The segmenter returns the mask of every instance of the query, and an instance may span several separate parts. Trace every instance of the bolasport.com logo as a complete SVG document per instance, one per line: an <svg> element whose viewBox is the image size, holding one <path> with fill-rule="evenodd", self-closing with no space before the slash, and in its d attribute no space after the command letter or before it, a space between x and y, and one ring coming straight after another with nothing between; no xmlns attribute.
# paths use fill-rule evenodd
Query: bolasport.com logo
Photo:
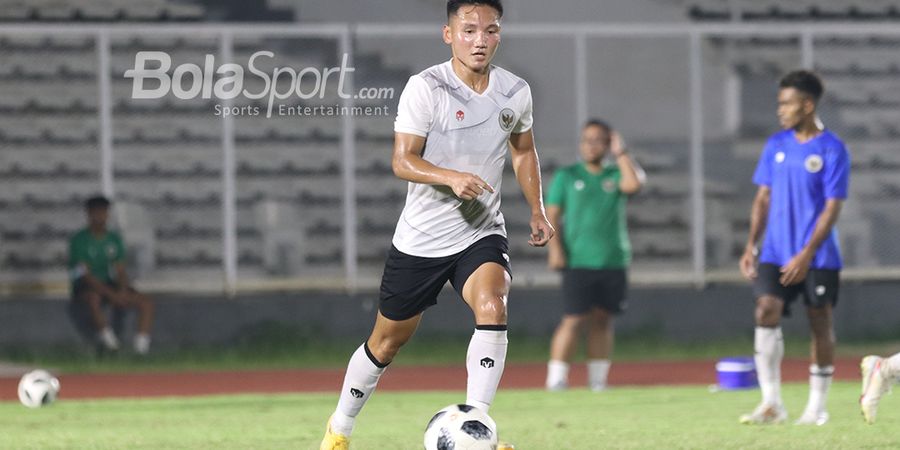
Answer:
<svg viewBox="0 0 900 450"><path fill-rule="evenodd" d="M216 57L211 54L205 55L203 66L192 63L181 63L172 70L173 63L170 54L160 51L141 51L136 53L134 68L125 71L124 77L132 79L132 99L159 99L171 94L180 100L203 99L231 100L242 97L252 101L250 105L234 106L215 104L214 111L215 115L256 116L265 112L266 118L275 114L281 116L385 116L389 115L388 106L345 106L338 103L338 99L373 100L388 100L394 98L394 89L387 87L363 87L352 93L348 93L348 76L354 72L355 68L348 66L348 56L344 54L339 67L304 67L300 69L273 65L277 59L272 51L257 51L250 56L245 69L241 64L225 63L216 67ZM333 104L307 104L303 101L321 100L334 95L338 97ZM273 66L268 72L258 67L264 63ZM264 106L253 104L262 99Z"/></svg>

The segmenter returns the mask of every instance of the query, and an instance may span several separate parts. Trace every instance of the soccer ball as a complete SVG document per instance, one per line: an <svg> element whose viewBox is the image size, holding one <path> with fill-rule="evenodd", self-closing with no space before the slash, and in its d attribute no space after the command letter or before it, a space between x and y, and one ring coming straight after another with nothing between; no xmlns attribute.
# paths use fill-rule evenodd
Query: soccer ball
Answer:
<svg viewBox="0 0 900 450"><path fill-rule="evenodd" d="M485 412L475 407L463 404L449 406L438 411L430 420L425 430L424 443L425 450L496 450L498 444L496 423Z"/></svg>
<svg viewBox="0 0 900 450"><path fill-rule="evenodd" d="M54 402L60 389L60 384L58 379L45 370L38 369L25 374L21 379L18 386L18 396L22 404L30 408L38 408L42 406L48 405Z"/></svg>

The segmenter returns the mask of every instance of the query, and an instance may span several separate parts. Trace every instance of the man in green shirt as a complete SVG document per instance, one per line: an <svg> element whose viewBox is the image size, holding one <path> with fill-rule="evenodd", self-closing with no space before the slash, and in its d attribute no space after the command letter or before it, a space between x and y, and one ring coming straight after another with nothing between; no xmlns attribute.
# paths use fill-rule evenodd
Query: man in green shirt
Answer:
<svg viewBox="0 0 900 450"><path fill-rule="evenodd" d="M69 271L71 283L72 300L88 306L93 324L96 328L100 344L106 349L112 351L118 350L119 344L117 337L109 325L103 308L103 304L109 304L114 308L138 310L139 318L138 332L134 340L134 350L139 354L145 354L149 351L151 326L153 321L154 305L149 297L138 292L130 286L125 267L125 249L121 236L116 232L107 229L107 225L110 203L105 197L97 196L87 200L85 204L89 225L72 236L69 242Z"/></svg>
<svg viewBox="0 0 900 450"><path fill-rule="evenodd" d="M589 387L595 391L605 390L610 363L609 358L613 344L613 316L625 310L626 271L631 259L631 249L627 233L625 208L626 196L638 192L644 181L644 173L627 153L622 138L603 121L590 119L583 127L580 145L582 162L557 170L547 195L547 214L559 238L549 241L548 265L552 270L562 270L564 303L564 315L553 336L546 385L548 390L567 389L569 368L578 335L586 326ZM613 163L603 159L610 154Z"/></svg>

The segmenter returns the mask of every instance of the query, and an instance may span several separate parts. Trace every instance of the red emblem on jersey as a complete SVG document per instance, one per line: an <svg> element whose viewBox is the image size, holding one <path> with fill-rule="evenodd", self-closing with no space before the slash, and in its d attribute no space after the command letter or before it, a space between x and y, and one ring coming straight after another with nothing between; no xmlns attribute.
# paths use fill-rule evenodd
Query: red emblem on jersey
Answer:
<svg viewBox="0 0 900 450"><path fill-rule="evenodd" d="M456 113L456 117L457 121L461 121L464 120L465 116L464 112L462 110L458 110Z"/></svg>

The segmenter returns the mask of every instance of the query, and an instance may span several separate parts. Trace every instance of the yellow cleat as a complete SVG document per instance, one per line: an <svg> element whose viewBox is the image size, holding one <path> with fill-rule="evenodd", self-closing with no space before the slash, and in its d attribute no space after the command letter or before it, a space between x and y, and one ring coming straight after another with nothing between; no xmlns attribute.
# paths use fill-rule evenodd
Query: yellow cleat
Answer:
<svg viewBox="0 0 900 450"><path fill-rule="evenodd" d="M349 437L332 431L330 422L332 421L329 417L325 435L320 445L320 450L349 450Z"/></svg>
<svg viewBox="0 0 900 450"><path fill-rule="evenodd" d="M515 449L514 445L509 443L499 442L497 448L497 450L515 450Z"/></svg>

